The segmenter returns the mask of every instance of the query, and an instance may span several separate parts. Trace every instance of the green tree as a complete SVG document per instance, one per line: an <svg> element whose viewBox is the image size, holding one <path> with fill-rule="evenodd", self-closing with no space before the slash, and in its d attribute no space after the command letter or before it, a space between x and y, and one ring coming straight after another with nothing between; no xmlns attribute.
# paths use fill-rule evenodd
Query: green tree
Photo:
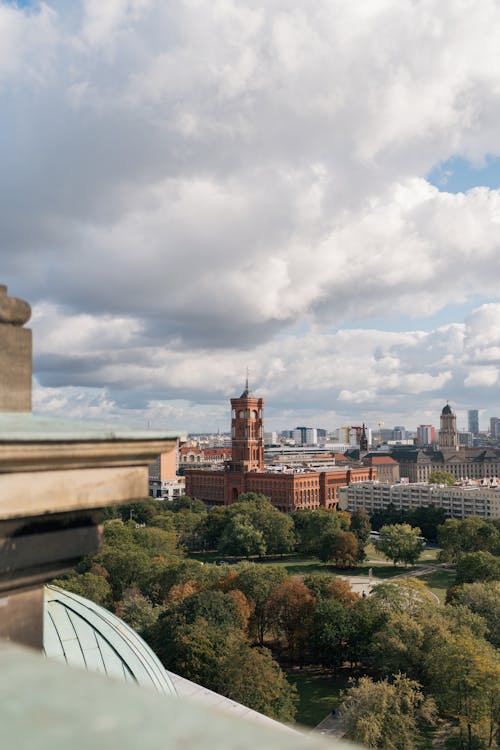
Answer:
<svg viewBox="0 0 500 750"><path fill-rule="evenodd" d="M485 620L488 630L486 637L496 648L500 648L500 582L496 581L491 582L466 584L455 591L452 601L453 606L460 605L464 605L474 613L478 614Z"/></svg>
<svg viewBox="0 0 500 750"><path fill-rule="evenodd" d="M421 507L404 513L403 520L408 523L413 527L417 527L421 529L422 534L426 540L433 542L437 541L437 528L446 521L446 513L444 509L431 505L426 507Z"/></svg>
<svg viewBox="0 0 500 750"><path fill-rule="evenodd" d="M348 524L344 516L335 512L322 509L312 510L301 509L296 511L292 514L297 540L297 548L300 553L307 554L318 555L321 545L321 539L325 533L340 530L348 530Z"/></svg>
<svg viewBox="0 0 500 750"><path fill-rule="evenodd" d="M245 595L253 607L253 612L250 623L250 629L254 634L259 644L263 645L265 636L269 626L269 614L267 605L271 591L277 587L287 576L286 571L279 565L264 566L253 563L241 563L236 570L238 574L233 587L240 589Z"/></svg>
<svg viewBox="0 0 500 750"><path fill-rule="evenodd" d="M403 523L405 519L405 511L397 507L392 503L391 503L385 508L374 512L371 516L371 525L373 530L378 531L385 525L391 525L401 523Z"/></svg>
<svg viewBox="0 0 500 750"><path fill-rule="evenodd" d="M365 548L370 539L371 527L370 519L368 513L363 507L351 513L351 520L350 531L355 534L358 544L358 559L361 560L365 559Z"/></svg>
<svg viewBox="0 0 500 750"><path fill-rule="evenodd" d="M455 582L456 584L492 581L500 581L500 557L487 552L478 551L462 555L458 561L456 568L456 575Z"/></svg>
<svg viewBox="0 0 500 750"><path fill-rule="evenodd" d="M370 660L380 674L389 675L401 672L415 679L422 680L425 675L423 667L424 651L426 640L426 630L420 618L406 611L395 611L390 614L379 631L374 634L369 648Z"/></svg>
<svg viewBox="0 0 500 750"><path fill-rule="evenodd" d="M201 500L184 495L175 499L169 503L169 506L173 512L177 513L178 511L185 510L201 515L207 514L207 507Z"/></svg>
<svg viewBox="0 0 500 750"><path fill-rule="evenodd" d="M282 671L266 649L254 649L249 646L241 630L225 624L210 622L202 617L196 617L193 622L188 622L178 609L166 613L159 618L151 633L151 643L166 667L186 678L272 717L286 722L294 718L295 690L288 684Z"/></svg>
<svg viewBox="0 0 500 750"><path fill-rule="evenodd" d="M427 661L427 669L432 691L441 710L459 720L457 736L460 746L469 750L479 747L496 748L500 729L500 663L498 651L482 639L475 637L466 629L436 639Z"/></svg>
<svg viewBox="0 0 500 750"><path fill-rule="evenodd" d="M198 619L203 619L211 626L218 627L229 630L233 628L240 629L244 626L239 609L233 597L228 593L216 590L206 590L195 594L183 600L176 610L188 623L192 623Z"/></svg>
<svg viewBox="0 0 500 750"><path fill-rule="evenodd" d="M166 558L180 556L181 552L178 545L178 537L176 532L163 530L159 528L146 526L133 528L132 539L135 544L140 550L145 552L148 556L153 557L161 556Z"/></svg>
<svg viewBox="0 0 500 750"><path fill-rule="evenodd" d="M141 594L140 590L132 589L125 592L122 601L118 603L116 610L116 614L128 624L131 628L144 637L146 633L155 623L158 617L162 613L163 608L154 606L148 598Z"/></svg>
<svg viewBox="0 0 500 750"><path fill-rule="evenodd" d="M105 577L90 572L86 572L82 574L68 574L67 576L54 579L52 584L61 588L79 595L93 602L109 609L111 608L113 599L111 587Z"/></svg>
<svg viewBox="0 0 500 750"><path fill-rule="evenodd" d="M233 516L229 520L221 536L218 548L221 554L227 555L247 557L254 555L262 556L266 553L266 548L263 533L256 528L246 519Z"/></svg>
<svg viewBox="0 0 500 750"><path fill-rule="evenodd" d="M335 561L336 566L341 567L350 567L356 564L358 560L359 550L357 538L352 532L339 530L330 530L322 534L319 551L319 558L323 561Z"/></svg>
<svg viewBox="0 0 500 750"><path fill-rule="evenodd" d="M456 479L452 473L442 470L435 470L429 475L428 484L442 484L452 486L456 483Z"/></svg>
<svg viewBox="0 0 500 750"><path fill-rule="evenodd" d="M447 519L444 524L438 527L438 542L442 550L440 558L444 561L457 562L461 555L472 552L483 551L489 552L495 555L500 555L500 531L495 522L477 517L471 517L463 520L453 519Z"/></svg>
<svg viewBox="0 0 500 750"><path fill-rule="evenodd" d="M395 525L383 526L380 531L380 537L376 544L377 549L382 552L389 559L393 561L395 566L399 562L403 562L406 564L415 564L419 558L423 547L422 543L418 538L420 534L420 528L413 528L408 524L393 524Z"/></svg>
<svg viewBox="0 0 500 750"><path fill-rule="evenodd" d="M430 699L426 699L419 684L404 675L398 674L391 683L386 679L376 683L369 677L361 677L356 685L349 689L339 713L347 728L347 737L368 747L375 747L384 750L413 750L418 744L420 731L427 725L434 723L435 713L435 703Z"/></svg>
<svg viewBox="0 0 500 750"><path fill-rule="evenodd" d="M327 667L337 667L342 665L349 655L349 645L354 635L351 608L333 599L323 599L318 602L313 615L311 638L313 654L317 662Z"/></svg>
<svg viewBox="0 0 500 750"><path fill-rule="evenodd" d="M150 525L153 519L165 510L165 506L164 502L152 498L148 498L142 501L118 506L113 506L111 510L113 514L112 518L119 518L124 522L131 520L135 521L136 523Z"/></svg>
<svg viewBox="0 0 500 750"><path fill-rule="evenodd" d="M282 554L291 551L295 545L294 525L291 517L282 513L275 508L268 497L254 493L245 493L230 507L229 512L230 517L236 516L248 522L256 529L261 532L266 548L266 554Z"/></svg>
<svg viewBox="0 0 500 750"><path fill-rule="evenodd" d="M434 608L436 603L431 592L430 592L425 583L417 578L405 578L379 584L372 589L372 594L371 598L379 603L382 608L387 612L402 612L407 613L413 616L417 616L422 612L426 612L430 609Z"/></svg>
<svg viewBox="0 0 500 750"><path fill-rule="evenodd" d="M241 644L239 648L235 649L224 662L221 672L221 680L224 694L230 698L259 712L283 722L292 722L295 716L297 696L295 687L288 683L285 675L268 650L264 648L250 648L245 644Z"/></svg>
<svg viewBox="0 0 500 750"><path fill-rule="evenodd" d="M202 546L207 549L218 549L221 537L229 520L229 509L227 508L218 506L210 510L207 515L203 517L203 520L198 529Z"/></svg>

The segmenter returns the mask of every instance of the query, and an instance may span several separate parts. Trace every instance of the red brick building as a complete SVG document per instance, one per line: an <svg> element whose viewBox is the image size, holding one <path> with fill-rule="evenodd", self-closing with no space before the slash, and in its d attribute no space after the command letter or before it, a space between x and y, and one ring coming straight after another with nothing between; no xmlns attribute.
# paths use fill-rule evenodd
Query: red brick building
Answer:
<svg viewBox="0 0 500 750"><path fill-rule="evenodd" d="M320 507L337 508L337 489L352 483L377 478L376 467L349 468L345 466L316 471L301 470L284 467L264 467L263 421L264 401L250 393L248 385L240 397L231 399L231 432L232 440L231 459L218 469L185 469L186 494L202 500L210 505L229 505L237 500L240 495L247 492L261 493L269 497L276 508L284 512L292 512L299 508L315 509Z"/></svg>

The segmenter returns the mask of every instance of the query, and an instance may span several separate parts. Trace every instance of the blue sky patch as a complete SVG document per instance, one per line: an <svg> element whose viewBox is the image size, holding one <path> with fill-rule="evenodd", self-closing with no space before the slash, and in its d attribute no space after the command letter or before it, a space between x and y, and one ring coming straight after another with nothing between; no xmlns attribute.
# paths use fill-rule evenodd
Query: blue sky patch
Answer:
<svg viewBox="0 0 500 750"><path fill-rule="evenodd" d="M459 157L454 157L436 166L426 178L442 191L454 193L463 192L478 186L485 186L491 189L500 189L500 157L488 156L483 167L476 167L466 160Z"/></svg>

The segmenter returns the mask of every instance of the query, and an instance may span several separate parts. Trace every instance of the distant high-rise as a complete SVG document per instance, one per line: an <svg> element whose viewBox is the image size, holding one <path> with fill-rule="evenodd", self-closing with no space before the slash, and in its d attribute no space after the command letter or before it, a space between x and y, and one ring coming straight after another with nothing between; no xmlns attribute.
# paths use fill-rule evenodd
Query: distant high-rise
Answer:
<svg viewBox="0 0 500 750"><path fill-rule="evenodd" d="M499 433L500 419L496 417L491 417L490 420L490 433L491 437L495 438L499 436Z"/></svg>
<svg viewBox="0 0 500 750"><path fill-rule="evenodd" d="M393 432L393 437L392 439L397 441L406 440L407 436L407 432L405 427L401 425L399 425L394 427Z"/></svg>
<svg viewBox="0 0 500 750"><path fill-rule="evenodd" d="M418 426L417 431L417 444L420 446L428 446L433 444L436 440L435 427L430 424L424 424Z"/></svg>
<svg viewBox="0 0 500 750"><path fill-rule="evenodd" d="M477 409L468 410L468 430L472 435L476 436L479 432L479 413Z"/></svg>

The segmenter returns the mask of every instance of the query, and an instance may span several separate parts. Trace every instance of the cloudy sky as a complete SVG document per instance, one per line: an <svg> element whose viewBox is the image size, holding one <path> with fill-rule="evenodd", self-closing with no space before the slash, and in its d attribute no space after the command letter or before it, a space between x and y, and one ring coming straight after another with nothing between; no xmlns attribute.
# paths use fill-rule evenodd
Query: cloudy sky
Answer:
<svg viewBox="0 0 500 750"><path fill-rule="evenodd" d="M443 0L63 0L0 2L0 281L33 305L35 404L36 412L190 431L228 429L228 397L241 391L247 365L255 392L266 399L268 429L308 424L330 428L363 420L372 425L438 423L439 410L448 399L463 425L467 408L479 408L484 428L490 415L499 415L500 305L500 0Z"/></svg>

